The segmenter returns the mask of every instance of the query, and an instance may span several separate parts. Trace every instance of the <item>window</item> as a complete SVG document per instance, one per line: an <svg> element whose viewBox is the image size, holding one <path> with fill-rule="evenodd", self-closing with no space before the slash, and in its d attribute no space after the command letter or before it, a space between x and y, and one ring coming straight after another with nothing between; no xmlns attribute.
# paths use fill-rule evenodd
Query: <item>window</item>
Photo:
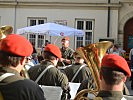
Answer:
<svg viewBox="0 0 133 100"><path fill-rule="evenodd" d="M45 37L46 36L37 34L31 33L29 35L28 33L28 38L31 43L37 48L41 48L44 43L44 39ZM28 20L28 26L32 26L46 23L47 19L45 18L35 18L29 17Z"/></svg>
<svg viewBox="0 0 133 100"><path fill-rule="evenodd" d="M32 45L36 46L35 45L36 41L35 43L36 35L34 34L29 34L29 40L32 44Z"/></svg>
<svg viewBox="0 0 133 100"><path fill-rule="evenodd" d="M89 44L92 43L93 39L93 34L94 20L80 19L76 19L76 27L77 29L84 30L85 31L85 35L80 37L77 37L76 40L76 48L81 47L79 46L84 46Z"/></svg>
<svg viewBox="0 0 133 100"><path fill-rule="evenodd" d="M77 47L79 47L83 45L83 37L77 37Z"/></svg>
<svg viewBox="0 0 133 100"><path fill-rule="evenodd" d="M44 43L44 35L38 35L38 43L37 41L38 45L37 43L39 49L40 48L41 48Z"/></svg>

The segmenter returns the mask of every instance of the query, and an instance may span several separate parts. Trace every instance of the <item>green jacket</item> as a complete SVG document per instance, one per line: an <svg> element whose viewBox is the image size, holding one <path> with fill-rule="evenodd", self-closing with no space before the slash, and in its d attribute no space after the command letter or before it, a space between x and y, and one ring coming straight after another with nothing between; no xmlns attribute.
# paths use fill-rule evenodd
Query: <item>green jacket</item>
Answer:
<svg viewBox="0 0 133 100"><path fill-rule="evenodd" d="M79 72L73 81L73 82L78 83L80 83L84 80L92 80L92 75L89 68L88 68L86 64ZM64 69L65 74L67 75L69 81L70 83L73 77L82 65L85 65L83 64L75 63L77 64L72 64L72 65Z"/></svg>
<svg viewBox="0 0 133 100"><path fill-rule="evenodd" d="M1 75L4 75L6 73L10 73L14 74L14 75L6 77L6 78L1 81L0 82L0 91L4 99L5 100L46 100L44 96L44 94L41 88L34 82L28 79L26 79L20 76L20 75L16 70L6 67L0 67L0 73L0 77L2 77Z"/></svg>
<svg viewBox="0 0 133 100"><path fill-rule="evenodd" d="M72 50L72 49L68 47L68 48L64 50L63 48L60 49L62 54L62 58L67 59L69 59L71 62L72 65L74 62L74 55L73 57L74 50ZM64 65L60 62L58 62L58 66L62 66ZM64 61L62 62L66 65L70 65L68 64Z"/></svg>
<svg viewBox="0 0 133 100"><path fill-rule="evenodd" d="M100 91L97 96L98 97L102 97L103 100L121 100L123 97L123 95L121 91Z"/></svg>
<svg viewBox="0 0 133 100"><path fill-rule="evenodd" d="M64 74L59 70L55 67L51 67L53 68L48 69L41 78L38 82L39 85L55 86L61 86L64 91L67 91L69 89L68 84L68 80L65 74ZM34 82L37 78L41 73L44 69L50 65L53 65L53 63L49 61L44 61L39 65L35 66L28 70L28 72L31 80L32 79Z"/></svg>

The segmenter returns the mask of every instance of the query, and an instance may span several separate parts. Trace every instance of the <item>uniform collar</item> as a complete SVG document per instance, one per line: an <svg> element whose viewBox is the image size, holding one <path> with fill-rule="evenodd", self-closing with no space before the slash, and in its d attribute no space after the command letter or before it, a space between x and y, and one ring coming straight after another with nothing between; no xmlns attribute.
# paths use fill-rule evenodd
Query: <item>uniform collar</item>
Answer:
<svg viewBox="0 0 133 100"><path fill-rule="evenodd" d="M16 70L13 69L9 67L2 67L4 66L0 67L0 71L1 75L3 73L12 73L16 75L19 75L20 77L20 73Z"/></svg>
<svg viewBox="0 0 133 100"><path fill-rule="evenodd" d="M123 97L123 95L121 91L105 91L103 90L98 93L98 97Z"/></svg>
<svg viewBox="0 0 133 100"><path fill-rule="evenodd" d="M49 61L50 60L45 60L44 62L43 60L41 64L44 65L54 65L53 62Z"/></svg>

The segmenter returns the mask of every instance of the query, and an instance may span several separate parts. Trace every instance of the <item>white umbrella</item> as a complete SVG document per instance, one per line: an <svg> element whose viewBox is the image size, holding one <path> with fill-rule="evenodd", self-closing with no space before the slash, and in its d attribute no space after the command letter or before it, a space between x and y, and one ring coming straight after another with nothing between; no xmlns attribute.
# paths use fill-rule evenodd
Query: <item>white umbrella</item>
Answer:
<svg viewBox="0 0 133 100"><path fill-rule="evenodd" d="M46 35L47 34L51 36L83 36L84 35L84 31L73 28L66 26L61 25L53 23L47 23L43 24L32 26L27 27L23 28L17 30L17 34L25 34L30 33L39 34L44 35L42 34Z"/></svg>

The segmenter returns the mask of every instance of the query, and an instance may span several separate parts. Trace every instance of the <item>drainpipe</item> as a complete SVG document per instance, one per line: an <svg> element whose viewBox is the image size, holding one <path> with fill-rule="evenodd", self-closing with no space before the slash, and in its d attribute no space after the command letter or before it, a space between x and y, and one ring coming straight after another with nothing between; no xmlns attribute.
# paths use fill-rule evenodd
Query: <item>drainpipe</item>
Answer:
<svg viewBox="0 0 133 100"><path fill-rule="evenodd" d="M107 26L107 37L111 36L110 35L110 7L108 7L108 13ZM108 0L108 4L110 4L110 0Z"/></svg>
<svg viewBox="0 0 133 100"><path fill-rule="evenodd" d="M16 4L15 4L14 17L14 33L16 33L16 20L17 8L18 2L19 1L15 0Z"/></svg>

